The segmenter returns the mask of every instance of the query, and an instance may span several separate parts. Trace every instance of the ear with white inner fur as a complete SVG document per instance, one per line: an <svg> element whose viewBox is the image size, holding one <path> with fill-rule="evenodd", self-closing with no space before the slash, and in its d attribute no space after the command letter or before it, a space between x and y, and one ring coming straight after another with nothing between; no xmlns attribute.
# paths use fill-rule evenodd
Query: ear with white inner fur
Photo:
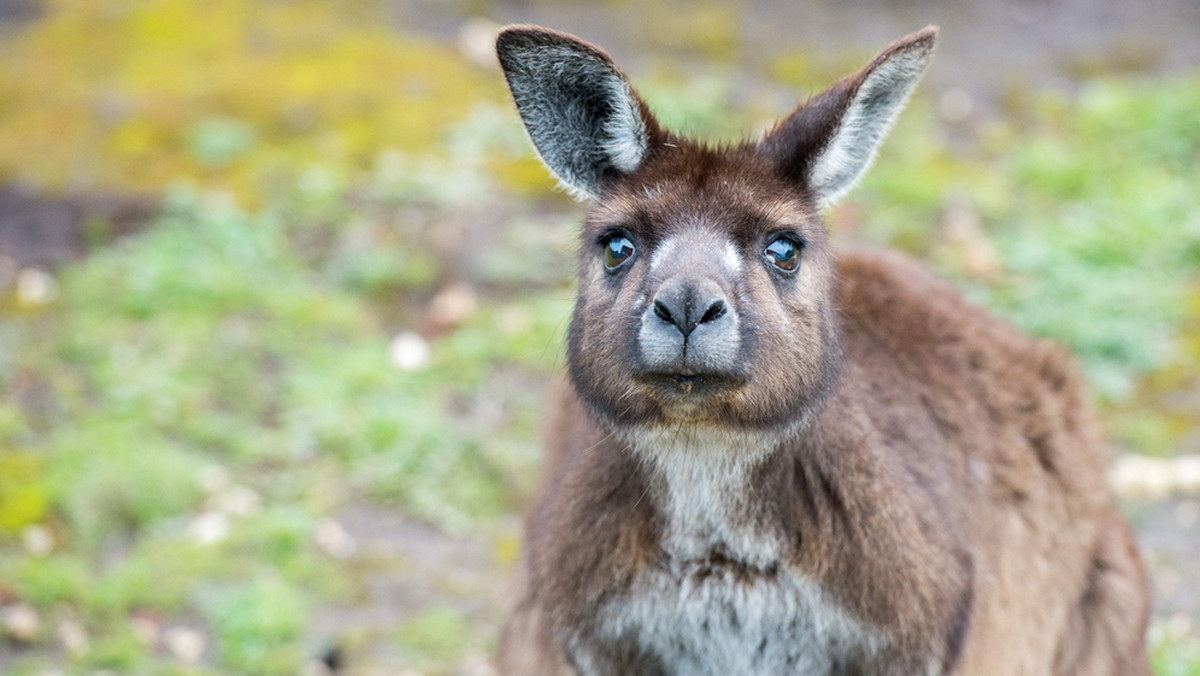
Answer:
<svg viewBox="0 0 1200 676"><path fill-rule="evenodd" d="M543 162L571 194L578 198L596 198L613 174L630 174L641 165L658 131L656 124L621 72L602 50L568 35L537 27L516 26L505 29L497 37L497 53L512 95L529 136Z"/></svg>
<svg viewBox="0 0 1200 676"><path fill-rule="evenodd" d="M873 161L877 149L925 71L937 39L938 28L931 26L898 40L883 51L864 70L844 79L800 107L763 139L758 148L775 157L783 173L805 183L821 206L829 205L853 188Z"/></svg>

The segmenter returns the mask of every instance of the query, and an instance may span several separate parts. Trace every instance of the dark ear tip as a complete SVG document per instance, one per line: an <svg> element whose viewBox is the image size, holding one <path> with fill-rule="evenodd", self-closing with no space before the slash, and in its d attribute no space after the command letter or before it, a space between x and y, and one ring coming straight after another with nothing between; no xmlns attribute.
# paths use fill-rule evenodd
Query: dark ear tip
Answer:
<svg viewBox="0 0 1200 676"><path fill-rule="evenodd" d="M513 24L500 29L497 36L496 45L497 51L502 54L513 49L527 49L551 46L571 46L576 49L598 52L599 50L580 39L572 35L540 26L523 24Z"/></svg>
<svg viewBox="0 0 1200 676"><path fill-rule="evenodd" d="M940 30L938 26L930 25L922 29L898 39L882 51L876 58L872 65L876 65L901 53L920 55L921 58L927 58L933 51L938 40Z"/></svg>
<svg viewBox="0 0 1200 676"><path fill-rule="evenodd" d="M928 49L932 49L936 44L939 38L940 32L940 27L935 25L929 25L924 28L900 39L898 43L907 47L912 47Z"/></svg>
<svg viewBox="0 0 1200 676"><path fill-rule="evenodd" d="M498 52L503 53L511 49L536 44L539 33L545 30L537 26L516 24L507 26L499 30L496 40L496 47Z"/></svg>

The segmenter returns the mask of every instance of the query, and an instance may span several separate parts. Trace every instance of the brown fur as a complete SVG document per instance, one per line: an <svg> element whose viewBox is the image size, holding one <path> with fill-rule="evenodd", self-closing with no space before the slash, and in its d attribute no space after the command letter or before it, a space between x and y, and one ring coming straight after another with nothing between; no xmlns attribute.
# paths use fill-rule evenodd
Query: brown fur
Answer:
<svg viewBox="0 0 1200 676"><path fill-rule="evenodd" d="M632 447L627 431L651 425L774 435L771 450L749 463L745 481L724 494L725 513L736 532L782 545L777 561L748 559L717 539L702 557L687 561L696 579L718 575L735 585L772 584L786 573L813 581L850 616L888 637L876 654L853 657L834 673L1073 674L1149 674L1143 639L1148 611L1145 575L1130 533L1103 483L1108 454L1071 356L1050 341L1031 339L963 300L956 290L897 253L834 253L804 181L810 155L821 148L855 88L891 50L910 49L920 35L885 51L875 63L802 108L761 143L712 150L654 129L654 145L636 173L613 176L584 223L579 297L570 336L570 375L556 396L542 487L530 513L514 608L501 640L498 665L505 675L571 673L570 641L594 644L604 673L659 673L667 669L630 643L600 641L606 610L637 590L649 571L664 570L680 555L668 548L667 498L653 458ZM647 258L668 237L703 243L713 232L729 238L746 264L739 274L713 272L742 313L743 371L731 385L682 414L672 393L638 378L632 342L641 321L636 297L660 283ZM794 276L782 276L759 264L762 243L782 227L804 239L802 265ZM636 238L641 260L616 275L598 266L595 240L616 227ZM702 246L681 253L671 271L703 269L708 253Z"/></svg>

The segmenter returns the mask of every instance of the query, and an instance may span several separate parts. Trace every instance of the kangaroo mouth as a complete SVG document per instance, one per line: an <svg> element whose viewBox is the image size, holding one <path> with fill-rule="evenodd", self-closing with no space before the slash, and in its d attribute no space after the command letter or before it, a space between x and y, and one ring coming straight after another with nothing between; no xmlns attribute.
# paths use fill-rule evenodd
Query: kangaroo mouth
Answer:
<svg viewBox="0 0 1200 676"><path fill-rule="evenodd" d="M722 372L698 372L692 371L670 372L655 372L638 373L634 376L637 381L652 388L655 392L673 399L703 399L736 389L745 383L745 378L737 374Z"/></svg>

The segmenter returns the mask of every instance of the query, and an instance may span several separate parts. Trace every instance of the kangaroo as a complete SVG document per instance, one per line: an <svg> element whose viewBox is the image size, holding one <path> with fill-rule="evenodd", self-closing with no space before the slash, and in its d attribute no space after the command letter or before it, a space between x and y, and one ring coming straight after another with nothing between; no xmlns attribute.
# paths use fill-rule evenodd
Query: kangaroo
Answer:
<svg viewBox="0 0 1200 676"><path fill-rule="evenodd" d="M951 286L897 253L833 252L820 212L856 184L927 66L938 35L934 26L897 40L865 67L803 104L759 141L712 148L663 129L605 51L569 35L534 26L513 26L498 34L497 53L520 117L539 156L567 191L589 201L579 257L579 287L567 348L569 380L556 397L542 484L528 518L513 610L502 632L496 664L504 674L796 674L1149 675L1144 639L1149 607L1145 573L1130 530L1107 491L1105 443L1070 354L1050 341L1031 338L965 301Z"/></svg>

